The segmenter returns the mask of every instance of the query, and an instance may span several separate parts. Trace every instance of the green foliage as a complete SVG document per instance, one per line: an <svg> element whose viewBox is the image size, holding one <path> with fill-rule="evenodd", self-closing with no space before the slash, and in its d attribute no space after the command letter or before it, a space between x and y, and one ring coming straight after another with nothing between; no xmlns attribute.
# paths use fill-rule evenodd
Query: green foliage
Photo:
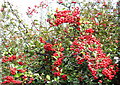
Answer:
<svg viewBox="0 0 120 85"><path fill-rule="evenodd" d="M66 83L72 85L83 85L87 84L92 85L98 84L99 85L111 83L111 80L102 73L102 72L104 68L96 69L95 69L93 65L94 70L99 74L95 75L99 77L99 79L95 79L92 72L88 69L90 69L88 65L94 64L102 62L104 58L100 60L94 60L94 58L97 59L98 56L97 51L92 51L88 49L90 48L94 48L96 49L101 46L103 50L102 49L103 53L106 53L106 58L110 57L113 61L114 62L110 63L112 69L112 65L115 65L114 58L115 57L119 57L120 53L118 49L120 42L118 41L120 28L116 19L118 17L115 10L117 10L118 9L112 7L111 3L105 5L103 2L99 3L90 2L86 3L83 2L79 3L75 2L65 3L57 3L62 6L63 6L63 10L56 9L55 13L51 11L47 14L49 24L46 24L49 26L43 26L42 22L43 23L47 23L40 20L34 19L30 27L27 25L25 23L21 18L17 10L13 9L11 4L8 2L4 2L3 7L4 10L0 12L1 17L0 22L1 20L0 26L2 30L2 35L0 35L0 39L2 40L0 48L1 56L4 62L2 62L3 71L2 76L3 74L3 77L9 76L13 76L15 80L20 80L23 84L27 84L30 80L34 84L53 84L57 85ZM72 11L65 16L72 16L75 18L74 21L70 23L69 21L56 25L57 24L56 20L61 18L57 18L54 14L57 13L64 11L65 10L67 10ZM86 42L87 40L92 41L90 40L86 38L85 40L79 39L81 37L88 36L91 35L96 41L100 40L101 45L94 43L94 44L83 44ZM77 41L80 44L84 45L84 49L80 50L78 54L73 54L77 52L71 50L73 43ZM75 7L77 4L81 8L77 9L78 15L73 16L72 13L77 12L71 7ZM86 30L90 28L91 28L95 31L92 33L87 33ZM61 65L55 66L55 62L57 62L60 58L64 58L60 61L62 62L61 64L59 60L59 64ZM85 60L84 56L86 55L90 55L90 58ZM54 72L60 72L60 76L55 76ZM82 61L83 58L82 64L78 64L79 57ZM42 5L37 8L41 9L45 4ZM14 70L16 74L11 74L12 70ZM89 59L93 59L93 62L89 62L89 60ZM60 51L60 50L63 46L64 50ZM81 24L77 24L75 20ZM15 57L17 58L13 58L13 55L17 56ZM102 83L98 81L102 79ZM7 60L7 59L10 61L4 61L4 59ZM26 72L20 72L20 70L24 71ZM26 79L22 77L27 76ZM61 17L64 18L65 14ZM78 47L76 45L74 49ZM110 68L110 66L109 66L105 68ZM75 17L80 17L80 20L79 18ZM65 76L67 76L67 80L66 78ZM30 78L34 78L33 80ZM32 18L32 14L31 17L29 18ZM115 70L115 67L114 69L111 70ZM52 23L53 25L50 24ZM48 48L47 46L48 43ZM86 53L88 52L89 54ZM54 54L56 53L57 55Z"/></svg>

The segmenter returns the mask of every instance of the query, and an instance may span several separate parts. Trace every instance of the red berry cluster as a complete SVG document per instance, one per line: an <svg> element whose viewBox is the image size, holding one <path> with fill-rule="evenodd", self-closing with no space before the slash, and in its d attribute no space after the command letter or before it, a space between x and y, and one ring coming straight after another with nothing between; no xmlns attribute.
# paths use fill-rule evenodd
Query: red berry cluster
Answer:
<svg viewBox="0 0 120 85"><path fill-rule="evenodd" d="M46 43L46 40L45 42L41 36L40 38L39 38L41 43Z"/></svg>
<svg viewBox="0 0 120 85"><path fill-rule="evenodd" d="M41 43L44 43L44 48L47 53L48 51L54 51L54 53L53 54L49 54L53 56L54 59L53 60L55 59L55 61L53 62L52 69L51 70L53 71L53 74L55 77L60 76L63 80L66 80L67 79L67 75L64 74L64 75L61 75L62 72L61 72L61 68L58 67L64 62L61 61L64 59L63 53L62 52L64 51L64 47L60 46L59 48L55 48L55 46L58 46L59 44L56 43L56 39L55 41L54 44L46 43L41 36L40 41ZM53 47L54 47L54 48ZM55 58L54 57L55 57Z"/></svg>
<svg viewBox="0 0 120 85"><path fill-rule="evenodd" d="M2 57L2 61L3 63L9 64L9 63L16 64L18 63L18 67L19 65L27 65L25 62L22 62L18 60L24 60L26 57L24 54L21 54L21 55L17 56L16 55L13 55L9 57L8 56L4 56ZM16 84L21 84L23 82L18 80L14 80L12 76L5 76L5 78L3 78L5 80L2 82L2 84L11 84L11 83L16 85ZM19 69L15 67L7 67L6 69L8 69L10 71L10 75L15 75L19 73L23 73L26 72L27 70L26 68ZM32 80L31 80L28 83L30 83L31 82L32 83L32 82L31 82ZM16 61L19 61L19 62ZM34 57L33 57L34 58ZM35 57L36 58L36 57ZM23 79L24 79L24 78Z"/></svg>
<svg viewBox="0 0 120 85"><path fill-rule="evenodd" d="M55 49L51 48L54 46L52 44L48 43L47 42L44 46L44 49L47 51L55 51Z"/></svg>
<svg viewBox="0 0 120 85"><path fill-rule="evenodd" d="M3 79L7 80L1 83L3 84L10 83L17 84L21 84L22 82L23 81L13 80L15 79L11 76L7 76L4 78Z"/></svg>
<svg viewBox="0 0 120 85"><path fill-rule="evenodd" d="M19 65L24 65L24 63L22 62L18 62Z"/></svg>
<svg viewBox="0 0 120 85"><path fill-rule="evenodd" d="M21 69L11 68L10 66L10 72L13 76L14 75L18 72L19 72L23 73L27 71L23 69Z"/></svg>
<svg viewBox="0 0 120 85"><path fill-rule="evenodd" d="M3 63L11 61L16 60L16 55L12 55L11 57L4 56L2 57L2 61Z"/></svg>
<svg viewBox="0 0 120 85"><path fill-rule="evenodd" d="M79 8L75 8L74 11L67 10L61 11L56 10L57 13L55 15L54 13L55 19L48 19L47 21L49 22L51 26L57 26L63 23L67 23L79 25L82 23L79 22L80 18L79 14L80 14Z"/></svg>
<svg viewBox="0 0 120 85"><path fill-rule="evenodd" d="M22 81L17 80L13 80L15 79L11 76L6 76L5 78L1 78L6 80L1 83L2 84L16 84L14 85L22 84ZM31 82L35 79L33 78L29 78L29 80L27 83L28 84L33 83ZM23 76L22 78L24 79L28 78L27 76Z"/></svg>
<svg viewBox="0 0 120 85"><path fill-rule="evenodd" d="M54 65L57 66L61 65L62 64L62 60L65 58L61 57L63 58L58 58L57 61L54 62Z"/></svg>
<svg viewBox="0 0 120 85"><path fill-rule="evenodd" d="M112 80L116 74L117 71L118 73L118 67L115 71L114 69L115 65L110 65L109 68L105 68L102 70L102 74L104 74L108 79Z"/></svg>
<svg viewBox="0 0 120 85"><path fill-rule="evenodd" d="M84 31L87 33L94 33L94 30L91 28L87 29Z"/></svg>
<svg viewBox="0 0 120 85"><path fill-rule="evenodd" d="M10 68L10 73L13 75L15 75L17 70L16 68Z"/></svg>
<svg viewBox="0 0 120 85"><path fill-rule="evenodd" d="M56 76L62 76L60 77L64 80L67 80L67 75L60 75L60 72L56 72L52 73L54 74L54 76L58 77Z"/></svg>
<svg viewBox="0 0 120 85"><path fill-rule="evenodd" d="M67 75L63 75L60 77L64 80L67 80Z"/></svg>
<svg viewBox="0 0 120 85"><path fill-rule="evenodd" d="M96 75L100 73L101 73L105 76L107 77L105 78L111 79L115 76L117 71L119 71L117 70L119 69L115 70L116 68L116 63L114 66L111 58L110 60L110 56L106 56L105 52L104 54L102 48L100 41L95 38L92 34L94 31L94 30L90 28L90 29L85 30L86 33L90 33L85 35L80 34L82 35L73 41L71 47L70 45L70 50L75 52L72 54L77 57L74 57L77 59L77 63L80 64L82 64L84 61L85 59L88 64L88 68L93 76L95 78L93 79L97 79L101 76ZM78 56L78 54L80 54L83 53L83 55L82 56ZM100 81L102 81L101 79Z"/></svg>
<svg viewBox="0 0 120 85"><path fill-rule="evenodd" d="M84 64L82 63L86 60L84 59L78 59L77 64Z"/></svg>
<svg viewBox="0 0 120 85"><path fill-rule="evenodd" d="M60 76L60 72L54 72L54 74L53 72L54 76Z"/></svg>

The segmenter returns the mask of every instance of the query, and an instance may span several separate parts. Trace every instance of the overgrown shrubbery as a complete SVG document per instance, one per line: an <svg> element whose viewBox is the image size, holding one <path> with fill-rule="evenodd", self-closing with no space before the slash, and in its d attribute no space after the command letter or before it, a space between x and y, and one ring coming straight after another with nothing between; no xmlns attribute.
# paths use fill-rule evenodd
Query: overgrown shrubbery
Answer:
<svg viewBox="0 0 120 85"><path fill-rule="evenodd" d="M2 58L2 64L3 70L2 77L3 83L26 84L37 84L35 85L42 84L62 84L64 83L69 84L69 83L73 84L84 85L84 84L91 85L99 84L99 85L111 83L111 80L115 78L118 71L119 71L118 64L116 64L114 58L119 56L118 47L119 42L118 39L119 33L119 29L117 19L117 11L110 3L100 2L69 2L71 3L63 2L58 2L59 5L63 6L63 9L56 8L53 13L51 10L48 14L46 22L38 20L33 20L31 27L26 25L21 19L18 14L16 10L14 10L9 2L5 2L1 11L2 18L1 19L2 37L1 36L2 42L1 50ZM34 14L32 13L38 13L36 9L46 9L50 6L42 2L39 6L35 5L35 9L29 8L27 14L31 19ZM41 23L45 23L47 22L50 24L44 27Z"/></svg>

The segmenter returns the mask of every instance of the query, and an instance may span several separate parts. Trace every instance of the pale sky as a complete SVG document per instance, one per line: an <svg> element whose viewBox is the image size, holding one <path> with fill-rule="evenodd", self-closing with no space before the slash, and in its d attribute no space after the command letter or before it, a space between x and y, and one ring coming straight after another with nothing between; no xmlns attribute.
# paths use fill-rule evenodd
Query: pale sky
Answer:
<svg viewBox="0 0 120 85"><path fill-rule="evenodd" d="M53 10L59 6L56 5L56 1L58 0L6 0L4 1L9 1L10 2L14 5L15 9L16 9L21 13L19 14L23 14L21 15L25 17L22 17L26 19L27 18L26 14L28 6L29 7L35 8L34 7L34 5L39 5L41 1L43 1L47 3L51 2L53 3L48 6L51 6L52 5ZM81 2L85 0L64 0L62 1L71 1L69 2L73 1L77 1L75 2L80 1ZM111 0L114 4L115 3L119 0ZM0 5L1 3L2 2L5 0L0 0ZM87 1L96 1L94 0L86 0ZM105 0L105 1L109 1L110 0ZM104 0L100 0L102 1ZM44 12L45 12L45 11L44 10Z"/></svg>
<svg viewBox="0 0 120 85"><path fill-rule="evenodd" d="M33 7L35 5L40 5L38 4L42 1L50 2L51 1L57 1L55 0L5 0L6 1L12 2L11 3L15 6L16 6L19 11L22 12L26 12L27 7L30 7L28 6ZM67 0L68 1L85 1L83 0ZM112 0L113 3L117 2L119 0ZM90 1L96 1L94 0L87 0ZM0 1L0 2L5 1L3 0L1 0ZM67 1L65 0L63 0L63 1ZM107 1L109 0L104 0ZM56 7L55 4L54 6Z"/></svg>

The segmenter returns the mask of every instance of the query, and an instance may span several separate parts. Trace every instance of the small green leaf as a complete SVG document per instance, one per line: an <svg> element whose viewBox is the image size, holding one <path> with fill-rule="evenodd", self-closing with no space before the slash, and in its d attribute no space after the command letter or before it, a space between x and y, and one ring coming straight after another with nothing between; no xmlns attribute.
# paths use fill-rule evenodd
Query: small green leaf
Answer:
<svg viewBox="0 0 120 85"><path fill-rule="evenodd" d="M99 76L102 77L104 75L100 73L99 72Z"/></svg>
<svg viewBox="0 0 120 85"><path fill-rule="evenodd" d="M24 74L22 73L18 73L13 76L15 77L19 77Z"/></svg>
<svg viewBox="0 0 120 85"><path fill-rule="evenodd" d="M45 77L49 80L50 80L50 76L48 75Z"/></svg>
<svg viewBox="0 0 120 85"><path fill-rule="evenodd" d="M18 72L15 76L14 74L14 77L19 77L19 76Z"/></svg>

